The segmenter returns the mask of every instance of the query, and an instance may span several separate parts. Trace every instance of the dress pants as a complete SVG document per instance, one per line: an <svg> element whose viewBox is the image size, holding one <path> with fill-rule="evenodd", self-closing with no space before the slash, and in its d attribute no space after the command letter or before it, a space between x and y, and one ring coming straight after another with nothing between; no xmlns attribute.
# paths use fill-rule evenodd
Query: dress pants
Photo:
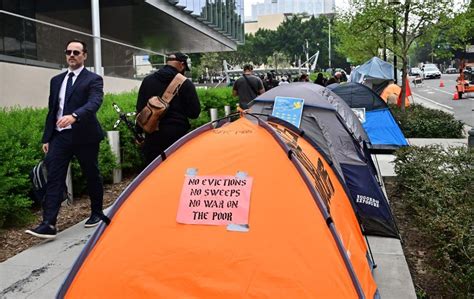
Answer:
<svg viewBox="0 0 474 299"><path fill-rule="evenodd" d="M68 166L73 157L76 156L83 172L87 179L87 187L91 202L91 213L101 215L103 206L103 184L98 165L99 142L95 143L79 144L73 144L72 137L72 130L68 129L60 132L55 131L49 145L49 150L46 156L45 161L48 173L47 174L48 183L47 184L45 198L43 202L43 222L53 225L55 225L62 201L65 190L65 182Z"/></svg>

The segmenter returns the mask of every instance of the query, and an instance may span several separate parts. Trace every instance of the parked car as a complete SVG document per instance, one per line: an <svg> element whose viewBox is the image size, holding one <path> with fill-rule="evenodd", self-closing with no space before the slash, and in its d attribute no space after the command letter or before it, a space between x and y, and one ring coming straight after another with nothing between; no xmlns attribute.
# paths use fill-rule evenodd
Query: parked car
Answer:
<svg viewBox="0 0 474 299"><path fill-rule="evenodd" d="M450 67L451 68L447 68L445 71L446 74L455 74L459 72L458 69Z"/></svg>
<svg viewBox="0 0 474 299"><path fill-rule="evenodd" d="M412 67L414 68L410 68L409 73L410 76L418 76L422 77L423 76L423 72L420 68L416 67Z"/></svg>
<svg viewBox="0 0 474 299"><path fill-rule="evenodd" d="M433 64L425 64L423 68L423 77L424 79L429 78L441 78L441 73L437 66Z"/></svg>

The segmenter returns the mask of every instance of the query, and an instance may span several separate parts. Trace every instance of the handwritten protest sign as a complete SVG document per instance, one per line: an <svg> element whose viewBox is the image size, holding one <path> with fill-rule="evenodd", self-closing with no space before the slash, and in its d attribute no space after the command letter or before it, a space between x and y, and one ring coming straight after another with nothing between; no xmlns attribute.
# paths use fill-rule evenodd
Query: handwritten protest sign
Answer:
<svg viewBox="0 0 474 299"><path fill-rule="evenodd" d="M185 176L184 182L177 214L177 222L185 224L224 225L231 223L242 224L248 224L249 207L251 190L253 179L250 177L240 178L233 176Z"/></svg>

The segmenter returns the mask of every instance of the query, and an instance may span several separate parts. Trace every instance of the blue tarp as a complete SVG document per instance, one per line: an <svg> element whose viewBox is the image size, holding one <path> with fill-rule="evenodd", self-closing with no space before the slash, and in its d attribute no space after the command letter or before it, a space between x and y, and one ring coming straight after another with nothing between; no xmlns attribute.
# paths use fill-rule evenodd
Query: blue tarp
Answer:
<svg viewBox="0 0 474 299"><path fill-rule="evenodd" d="M362 124L367 133L372 144L392 145L397 146L407 146L408 144L403 134L388 108L384 109L376 110L366 112L366 121Z"/></svg>
<svg viewBox="0 0 474 299"><path fill-rule="evenodd" d="M408 144L400 128L394 118L387 105L379 95L363 84L350 82L344 84L332 85L327 87L339 96L352 108L365 108L366 121L362 124L371 142L370 148L382 151L392 151L402 146L407 146Z"/></svg>

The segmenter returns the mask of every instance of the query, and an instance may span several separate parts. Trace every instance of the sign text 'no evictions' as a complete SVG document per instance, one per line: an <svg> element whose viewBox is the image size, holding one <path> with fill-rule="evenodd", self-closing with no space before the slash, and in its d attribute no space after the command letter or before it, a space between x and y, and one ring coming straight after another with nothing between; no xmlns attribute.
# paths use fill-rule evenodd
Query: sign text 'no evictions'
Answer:
<svg viewBox="0 0 474 299"><path fill-rule="evenodd" d="M224 225L231 223L238 224L248 224L249 205L252 183L253 179L251 177L241 178L234 176L186 176L184 182L177 214L177 222L185 224Z"/></svg>

